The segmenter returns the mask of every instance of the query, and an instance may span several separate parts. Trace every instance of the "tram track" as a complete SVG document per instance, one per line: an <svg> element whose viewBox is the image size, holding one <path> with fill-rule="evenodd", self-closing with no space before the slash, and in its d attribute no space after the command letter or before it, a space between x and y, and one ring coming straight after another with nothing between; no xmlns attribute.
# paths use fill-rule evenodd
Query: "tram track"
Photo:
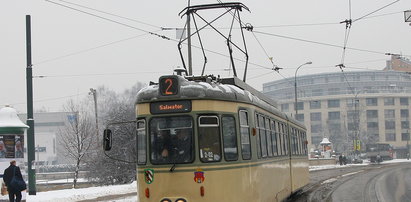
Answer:
<svg viewBox="0 0 411 202"><path fill-rule="evenodd" d="M361 185L363 188L356 190L356 193L347 193L359 196L355 198L355 201L362 201L366 202L377 201L385 201L378 192L380 188L377 181L382 177L381 174L382 170L388 167L395 166L395 164L376 165L370 164L370 165L354 167L349 167L334 169L310 172L310 183L303 188L300 192L291 197L288 201L307 202L321 201L332 202L333 200L333 194L340 188L352 186L348 183L353 183L354 179L357 185ZM341 193L337 193L337 195L341 195Z"/></svg>

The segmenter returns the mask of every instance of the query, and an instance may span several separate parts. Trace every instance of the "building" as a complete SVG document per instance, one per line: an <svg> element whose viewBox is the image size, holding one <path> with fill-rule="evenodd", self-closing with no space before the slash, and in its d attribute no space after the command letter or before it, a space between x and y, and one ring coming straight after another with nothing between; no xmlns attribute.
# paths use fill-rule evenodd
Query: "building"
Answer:
<svg viewBox="0 0 411 202"><path fill-rule="evenodd" d="M71 113L67 112L39 112L32 114L34 115L35 141L35 158L38 165L48 165L65 164L69 162L65 155L64 149L61 144L59 144L60 131L67 125L76 118L76 114ZM26 122L27 114L18 114L19 118L24 122ZM26 157L27 154L27 145L25 140L26 145L24 151Z"/></svg>
<svg viewBox="0 0 411 202"><path fill-rule="evenodd" d="M396 155L402 155L400 151L405 152L408 144L410 121L411 76L409 73L394 71L363 71L361 72L349 72L327 73L302 76L297 77L297 90L298 102L296 106L299 114L295 114L294 106L295 98L294 77L263 84L263 93L272 98L277 100L282 111L304 123L308 131L308 140L310 149L318 148L319 144L324 137L328 138L333 144L335 150L341 152L354 150L353 140L360 140L361 147L368 143L382 142L391 144L398 150Z"/></svg>
<svg viewBox="0 0 411 202"><path fill-rule="evenodd" d="M403 56L397 55L391 55L391 60L388 60L386 64L386 68L383 70L392 70L406 72L411 72L411 60Z"/></svg>

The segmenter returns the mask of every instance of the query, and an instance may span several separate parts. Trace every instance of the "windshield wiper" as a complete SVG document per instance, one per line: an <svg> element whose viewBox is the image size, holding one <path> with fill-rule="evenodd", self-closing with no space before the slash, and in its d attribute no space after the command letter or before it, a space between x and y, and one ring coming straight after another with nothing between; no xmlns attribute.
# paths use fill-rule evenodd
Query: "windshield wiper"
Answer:
<svg viewBox="0 0 411 202"><path fill-rule="evenodd" d="M177 163L173 163L173 165L170 169L169 171L172 172L175 170L176 164Z"/></svg>

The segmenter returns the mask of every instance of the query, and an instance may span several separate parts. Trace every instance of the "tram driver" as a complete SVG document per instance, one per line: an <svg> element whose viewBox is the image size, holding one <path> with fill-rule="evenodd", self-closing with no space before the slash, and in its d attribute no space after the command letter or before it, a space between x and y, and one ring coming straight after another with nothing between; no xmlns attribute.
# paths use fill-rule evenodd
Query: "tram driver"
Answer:
<svg viewBox="0 0 411 202"><path fill-rule="evenodd" d="M161 156L169 161L177 163L188 162L191 160L192 146L192 137L190 129L180 129L175 131L176 134L172 134L165 138L164 140L163 147L161 151Z"/></svg>

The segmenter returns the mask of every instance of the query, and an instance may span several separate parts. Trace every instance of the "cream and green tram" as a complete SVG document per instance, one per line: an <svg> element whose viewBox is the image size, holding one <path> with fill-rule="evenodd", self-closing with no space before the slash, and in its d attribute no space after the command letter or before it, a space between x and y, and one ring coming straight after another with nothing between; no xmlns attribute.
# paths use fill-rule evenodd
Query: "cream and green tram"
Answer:
<svg viewBox="0 0 411 202"><path fill-rule="evenodd" d="M141 90L138 94L136 103L137 123L137 138L138 164L137 168L138 194L140 202L195 202L210 201L214 202L247 201L253 202L258 201L266 202L281 201L300 189L308 183L308 163L306 141L306 130L304 126L296 121L287 117L266 99L261 98L257 91L245 89L246 84L236 78L224 79L215 79L209 77L187 78L175 75L160 77L159 83L151 85Z"/></svg>

